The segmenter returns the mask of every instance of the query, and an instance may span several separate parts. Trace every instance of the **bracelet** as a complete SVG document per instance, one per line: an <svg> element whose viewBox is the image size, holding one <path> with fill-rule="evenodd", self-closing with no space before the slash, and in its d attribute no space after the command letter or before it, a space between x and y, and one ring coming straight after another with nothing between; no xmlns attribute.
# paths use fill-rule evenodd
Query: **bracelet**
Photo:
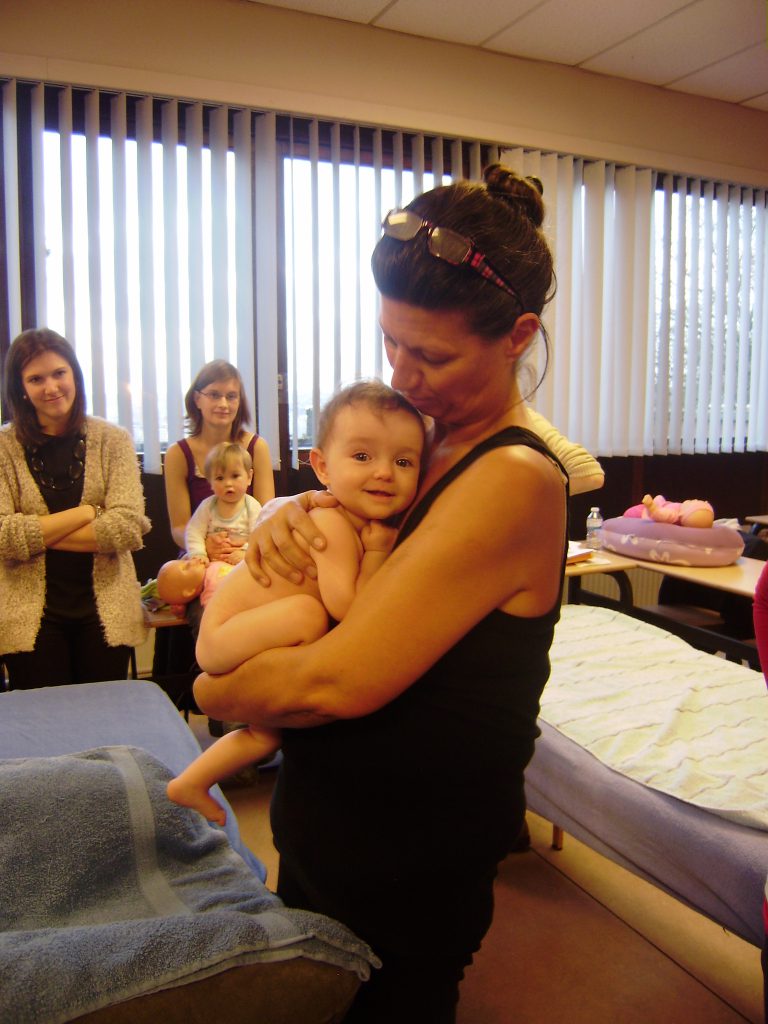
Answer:
<svg viewBox="0 0 768 1024"><path fill-rule="evenodd" d="M92 506L94 510L95 514L95 518L99 518L104 513L105 509L101 506L97 504L93 504Z"/></svg>

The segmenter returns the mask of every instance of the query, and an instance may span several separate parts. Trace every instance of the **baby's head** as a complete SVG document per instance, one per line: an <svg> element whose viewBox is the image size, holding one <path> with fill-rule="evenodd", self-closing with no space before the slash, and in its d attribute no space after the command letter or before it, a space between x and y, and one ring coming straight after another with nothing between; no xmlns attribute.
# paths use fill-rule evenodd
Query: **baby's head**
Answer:
<svg viewBox="0 0 768 1024"><path fill-rule="evenodd" d="M418 488L425 438L425 427L421 415L401 394L377 380L362 380L342 389L324 407L319 418L317 443L310 453L310 462L317 477L339 500L343 507L364 519L384 520L404 510L412 503Z"/></svg>
<svg viewBox="0 0 768 1024"><path fill-rule="evenodd" d="M210 484L214 494L218 499L232 502L237 501L245 495L253 477L252 460L248 452L238 444L233 442L225 442L217 445L211 450L205 460L204 469L206 478Z"/></svg>
<svg viewBox="0 0 768 1024"><path fill-rule="evenodd" d="M157 578L157 593L162 600L171 605L180 605L187 604L200 594L202 590L206 571L206 566L203 561L196 559L176 559L164 563L159 570Z"/></svg>

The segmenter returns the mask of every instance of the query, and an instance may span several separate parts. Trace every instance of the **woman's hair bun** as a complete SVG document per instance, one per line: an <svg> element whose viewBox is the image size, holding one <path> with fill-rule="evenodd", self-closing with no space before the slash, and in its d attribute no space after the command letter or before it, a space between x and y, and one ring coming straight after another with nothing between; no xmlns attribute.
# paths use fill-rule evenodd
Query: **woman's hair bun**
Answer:
<svg viewBox="0 0 768 1024"><path fill-rule="evenodd" d="M483 174L488 191L496 197L520 208L536 227L540 227L544 220L543 185L539 177L531 176L522 179L513 170L495 162L485 168Z"/></svg>

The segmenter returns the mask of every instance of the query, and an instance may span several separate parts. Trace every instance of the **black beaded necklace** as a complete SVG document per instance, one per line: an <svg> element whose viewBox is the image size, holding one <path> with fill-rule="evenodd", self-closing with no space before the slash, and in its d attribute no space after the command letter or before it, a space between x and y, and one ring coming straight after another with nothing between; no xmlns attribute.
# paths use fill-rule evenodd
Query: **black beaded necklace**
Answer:
<svg viewBox="0 0 768 1024"><path fill-rule="evenodd" d="M80 432L74 439L71 451L69 464L63 469L46 463L46 455L50 450L50 442L39 445L29 446L26 451L28 465L36 481L41 488L54 491L61 491L68 490L75 486L83 477L85 468L86 446L84 433Z"/></svg>

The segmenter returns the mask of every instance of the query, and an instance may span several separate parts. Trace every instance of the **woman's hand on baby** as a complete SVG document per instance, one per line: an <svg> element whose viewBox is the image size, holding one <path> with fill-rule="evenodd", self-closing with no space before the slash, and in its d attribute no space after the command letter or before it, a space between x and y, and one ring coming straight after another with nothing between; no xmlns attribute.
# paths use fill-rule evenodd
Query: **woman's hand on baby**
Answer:
<svg viewBox="0 0 768 1024"><path fill-rule="evenodd" d="M305 541L307 546L321 551L325 546L325 537L318 531L309 515L310 510L316 507L330 508L339 505L338 500L327 492L314 490L293 496L276 498L266 503L261 511L257 525L249 539L246 563L254 579L265 587L271 584L267 569L295 583L301 583L305 574L316 579L317 571L311 556L296 539L296 534Z"/></svg>
<svg viewBox="0 0 768 1024"><path fill-rule="evenodd" d="M360 536L365 552L373 551L389 554L394 544L397 536L397 529L385 525L382 521L371 520L365 524L361 531Z"/></svg>
<svg viewBox="0 0 768 1024"><path fill-rule="evenodd" d="M226 531L220 531L206 535L205 539L206 551L211 561L226 560L233 550L233 546Z"/></svg>

